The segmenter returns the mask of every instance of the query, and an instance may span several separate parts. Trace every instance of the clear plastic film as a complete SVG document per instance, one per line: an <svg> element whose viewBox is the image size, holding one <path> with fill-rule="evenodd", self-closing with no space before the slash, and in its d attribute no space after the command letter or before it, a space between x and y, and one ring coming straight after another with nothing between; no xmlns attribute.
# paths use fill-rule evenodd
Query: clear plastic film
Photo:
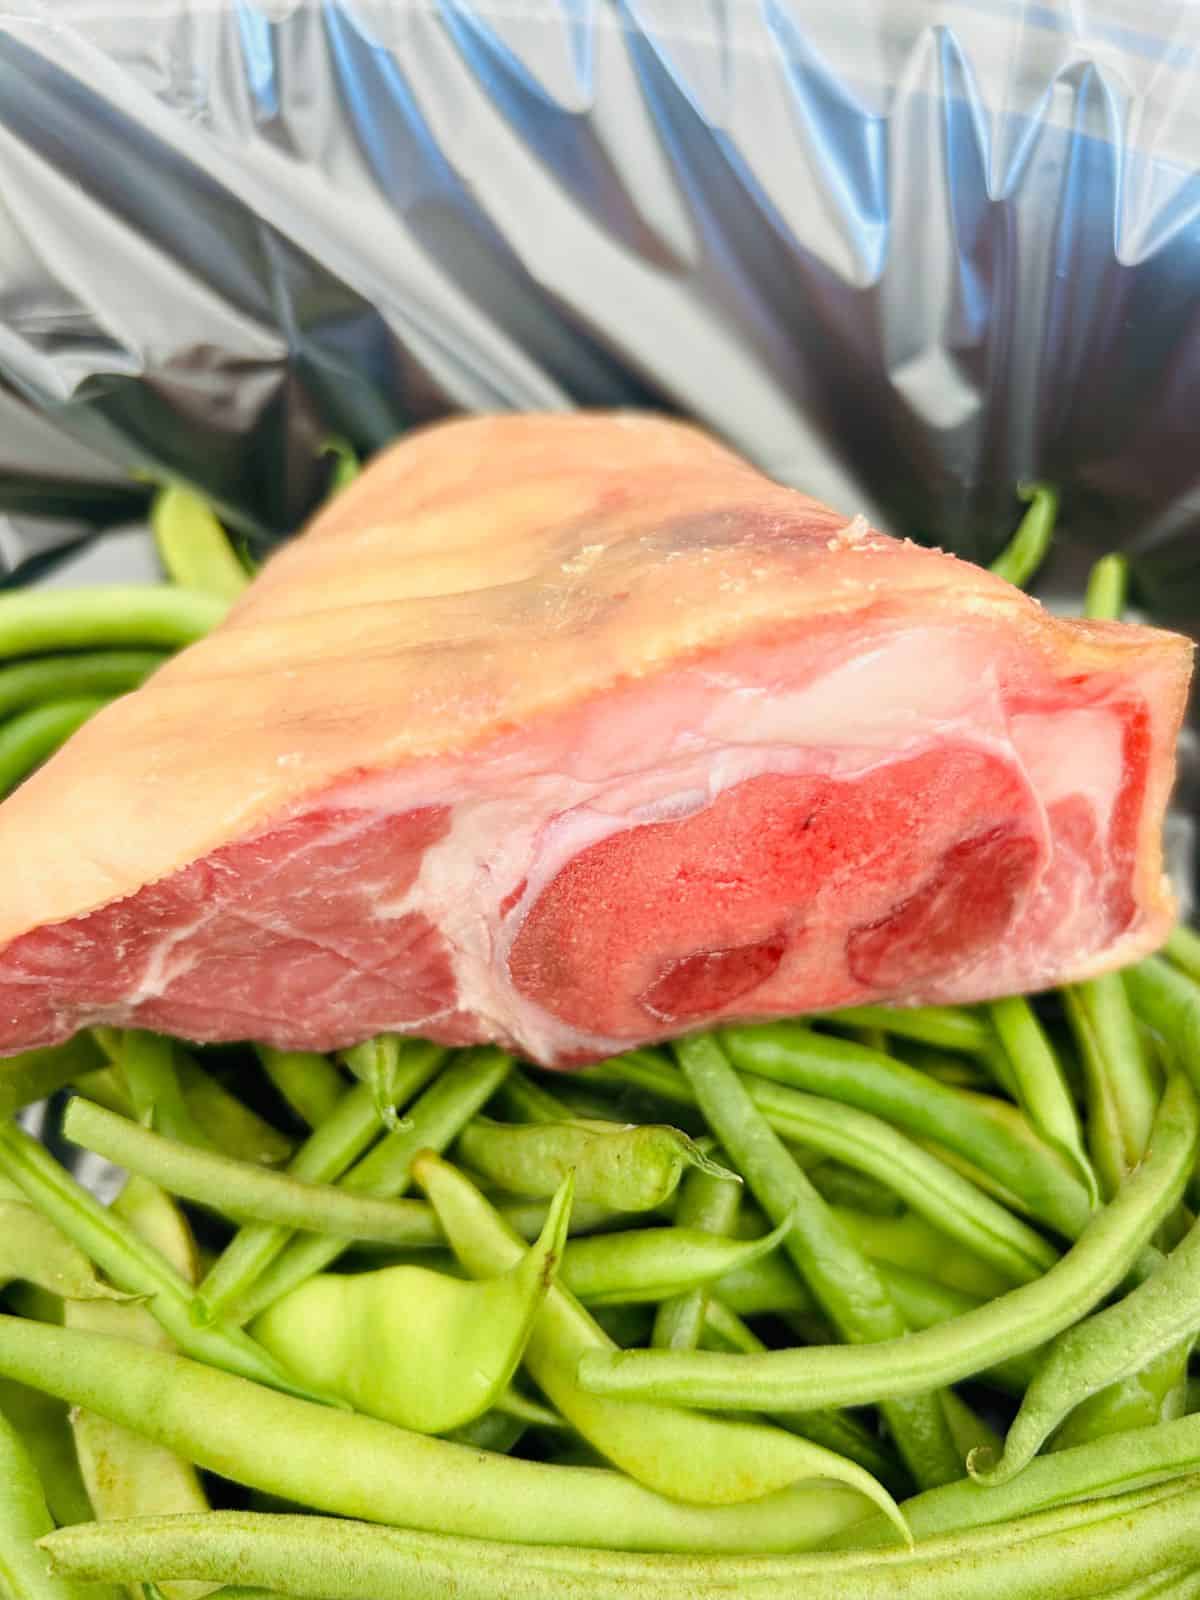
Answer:
<svg viewBox="0 0 1200 1600"><path fill-rule="evenodd" d="M1061 486L1066 532L1052 579L1073 587L1087 558L1116 546L1133 556L1141 604L1183 627L1200 622L1200 455L1191 443L1200 391L1200 16L1186 0L626 0L20 0L0 15L0 572L134 514L145 496L132 474L173 472L199 485L260 546L288 534L320 495L328 470L317 448L333 432L369 451L408 427L454 410L643 405L695 416L778 476L890 528L985 560L1016 520L1015 484L1038 475Z"/></svg>

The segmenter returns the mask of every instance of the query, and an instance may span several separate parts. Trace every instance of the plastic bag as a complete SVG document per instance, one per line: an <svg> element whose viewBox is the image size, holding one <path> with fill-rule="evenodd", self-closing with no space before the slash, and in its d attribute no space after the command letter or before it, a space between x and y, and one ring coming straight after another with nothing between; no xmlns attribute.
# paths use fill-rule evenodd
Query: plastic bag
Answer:
<svg viewBox="0 0 1200 1600"><path fill-rule="evenodd" d="M1134 555L1141 602L1164 621L1200 624L1200 457L1190 441L1200 401L1200 20L1186 0L957 3L943 0L325 0L23 0L0 13L0 566L25 577L22 564L144 504L131 472L174 473L201 485L260 547L291 532L320 494L327 471L317 447L333 431L369 451L407 427L456 409L650 406L691 414L779 476L882 525L985 560L1014 524L1016 482L1041 475L1063 487L1067 530L1050 582L1073 586L1086 559L1115 546Z"/></svg>

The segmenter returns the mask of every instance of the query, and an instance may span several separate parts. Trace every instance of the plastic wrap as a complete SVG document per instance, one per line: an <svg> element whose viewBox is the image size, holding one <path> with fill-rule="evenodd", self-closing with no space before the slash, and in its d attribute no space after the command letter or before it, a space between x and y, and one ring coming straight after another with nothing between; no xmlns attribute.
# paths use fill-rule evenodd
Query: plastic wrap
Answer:
<svg viewBox="0 0 1200 1600"><path fill-rule="evenodd" d="M318 442L333 430L369 451L404 428L455 409L653 406L696 416L777 475L892 529L986 558L1013 524L1015 482L1039 474L1063 486L1068 526L1061 571L1114 544L1134 554L1143 603L1184 626L1200 618L1200 456L1191 444L1200 391L1200 22L1187 0L1076 0L1070 4L985 0L414 0L20 0L0 13L0 569L134 513L142 500L131 471L172 472L200 484L255 541L290 532L322 490Z"/></svg>

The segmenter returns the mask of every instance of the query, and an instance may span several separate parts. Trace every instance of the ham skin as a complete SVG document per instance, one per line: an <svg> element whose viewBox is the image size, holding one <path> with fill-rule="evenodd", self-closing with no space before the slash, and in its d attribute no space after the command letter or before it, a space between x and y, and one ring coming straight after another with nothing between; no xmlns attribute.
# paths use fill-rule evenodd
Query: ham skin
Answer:
<svg viewBox="0 0 1200 1600"><path fill-rule="evenodd" d="M867 1002L967 1002L1087 977L1136 958L1162 941L1173 913L1159 843L1192 659L1188 640L1143 626L1059 619L998 577L951 556L887 537L765 477L695 428L642 415L578 414L457 420L414 434L388 450L267 565L219 628L95 718L0 808L0 1054L53 1043L92 1023L146 1027L201 1041L244 1039L329 1051L388 1029L460 1045L492 1039L546 1065L569 1065L726 1019L767 1017Z"/></svg>

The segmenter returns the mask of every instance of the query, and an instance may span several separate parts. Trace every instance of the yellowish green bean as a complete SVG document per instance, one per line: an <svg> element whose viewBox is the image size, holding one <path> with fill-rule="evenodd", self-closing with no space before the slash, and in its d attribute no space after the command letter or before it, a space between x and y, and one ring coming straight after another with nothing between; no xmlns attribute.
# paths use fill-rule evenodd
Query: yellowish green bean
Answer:
<svg viewBox="0 0 1200 1600"><path fill-rule="evenodd" d="M555 1278L566 1237L572 1193L569 1176L553 1200L542 1235L510 1269L475 1283L414 1266L400 1266L360 1275L320 1274L271 1306L253 1325L253 1335L289 1369L317 1389L339 1395L359 1411L422 1433L443 1433L470 1423L501 1401L525 1349L536 1317Z"/></svg>

